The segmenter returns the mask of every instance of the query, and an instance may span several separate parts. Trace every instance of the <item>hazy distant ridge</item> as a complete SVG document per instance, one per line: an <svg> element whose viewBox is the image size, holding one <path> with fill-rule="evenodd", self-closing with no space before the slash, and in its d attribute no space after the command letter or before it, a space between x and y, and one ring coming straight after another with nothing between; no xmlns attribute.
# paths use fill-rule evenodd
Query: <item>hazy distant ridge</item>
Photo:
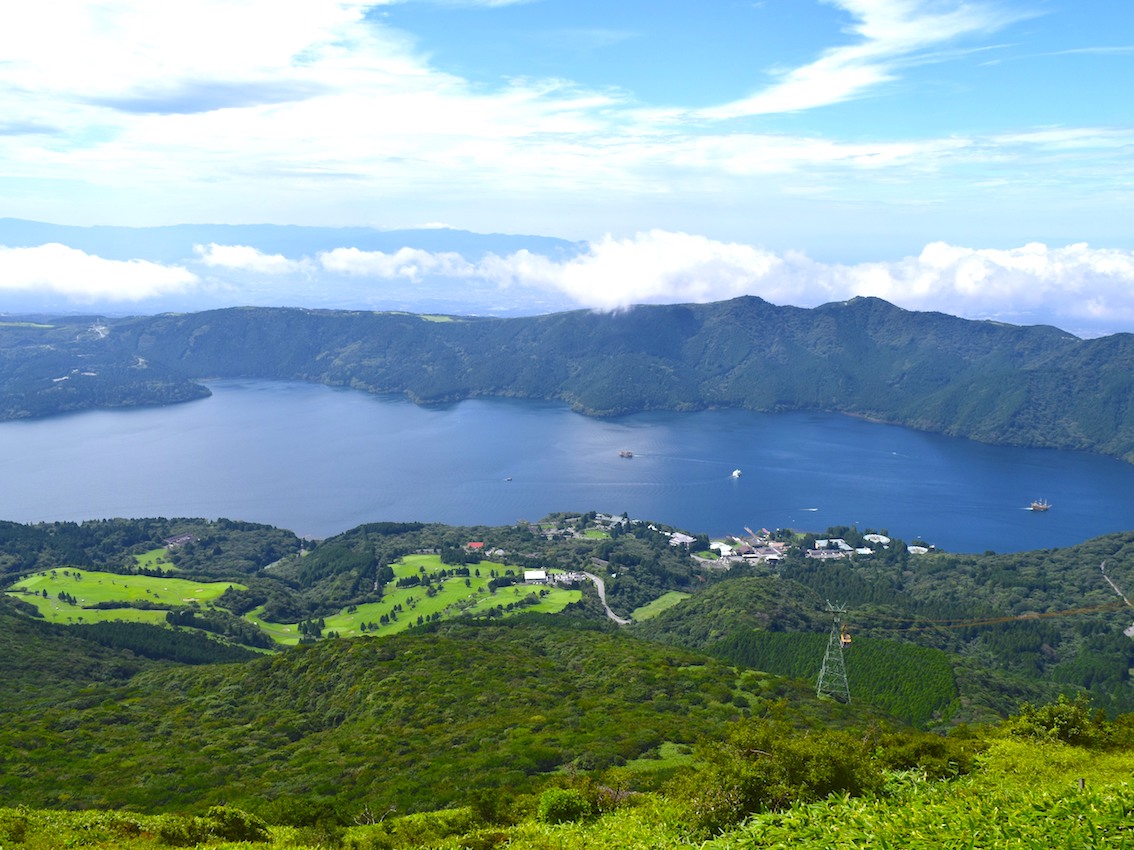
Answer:
<svg viewBox="0 0 1134 850"><path fill-rule="evenodd" d="M994 443L1093 450L1134 461L1134 335L1124 334L1086 341L1048 326L1021 327L906 311L877 299L860 298L810 309L775 306L753 296L706 305L641 306L614 315L579 311L524 318L457 318L445 321L407 314L246 308L108 321L105 335L71 329L0 328L0 357L6 367L0 383L0 417L9 418L120 404L170 402L200 392L190 380L205 377L248 377L313 381L377 392L403 393L421 404L492 395L562 400L588 415L611 415L651 409L689 410L720 406L772 411L806 409L836 411ZM53 381L46 374L97 361L105 364L108 378L85 376L91 387L103 383L100 392L83 393L80 380Z"/></svg>

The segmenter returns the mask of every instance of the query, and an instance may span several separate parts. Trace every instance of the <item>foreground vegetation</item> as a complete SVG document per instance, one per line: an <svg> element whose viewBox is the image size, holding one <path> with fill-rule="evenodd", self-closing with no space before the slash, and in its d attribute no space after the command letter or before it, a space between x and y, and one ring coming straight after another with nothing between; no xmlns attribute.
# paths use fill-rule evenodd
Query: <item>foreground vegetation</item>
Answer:
<svg viewBox="0 0 1134 850"><path fill-rule="evenodd" d="M0 770L0 847L205 845L277 848L681 847L968 847L1125 846L1134 748L1129 613L1101 574L1125 586L1134 574L1134 534L1111 535L1068 549L1009 555L911 555L900 541L848 561L805 558L815 535L799 535L780 564L736 562L728 569L696 560L664 525L590 513L495 528L372 522L326 541L302 541L279 529L225 520L159 519L0 526ZM834 627L825 599L846 599L853 642L843 649L852 702L816 695L815 680ZM606 616L590 580L561 588L522 584L524 569L589 571L605 580L610 605L636 622L620 627ZM858 529L829 529L861 549ZM125 621L136 613L164 617L164 624ZM692 551L705 551L709 541L693 536Z"/></svg>
<svg viewBox="0 0 1134 850"><path fill-rule="evenodd" d="M1026 711L1001 725L943 739L909 733L790 731L770 717L735 724L723 741L701 743L694 758L662 781L630 768L549 778L542 788L527 793L471 791L459 806L407 815L366 805L352 815L299 795L253 810L217 805L198 813L156 814L122 810L63 811L32 807L0 808L1 846L33 849L62 847L147 848L197 846L302 850L320 848L363 850L491 848L579 850L692 847L720 850L785 847L822 848L1117 848L1133 846L1130 725L1102 722L1083 703L1063 702Z"/></svg>

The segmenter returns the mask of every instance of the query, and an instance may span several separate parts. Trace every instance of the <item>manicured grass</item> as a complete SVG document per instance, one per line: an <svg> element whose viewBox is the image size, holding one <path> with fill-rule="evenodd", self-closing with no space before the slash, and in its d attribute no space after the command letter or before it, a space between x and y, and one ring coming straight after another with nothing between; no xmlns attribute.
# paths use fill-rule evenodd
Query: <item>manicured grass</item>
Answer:
<svg viewBox="0 0 1134 850"><path fill-rule="evenodd" d="M586 538L597 539L610 539L610 533L606 530L595 528L589 528L584 531L582 536Z"/></svg>
<svg viewBox="0 0 1134 850"><path fill-rule="evenodd" d="M242 585L226 582L205 583L173 578L118 574L69 568L61 568L35 574L14 584L9 592L21 599L36 605L47 621L60 623L118 621L165 623L165 609L183 606L191 602L203 604L214 601L230 587L243 589ZM161 606L162 610L145 610L129 608L109 609L91 609L83 606L112 601L145 601ZM75 598L75 606L58 598L62 591ZM44 599L43 590L49 594Z"/></svg>
<svg viewBox="0 0 1134 850"><path fill-rule="evenodd" d="M432 586L436 592L431 597L425 585L397 588L397 580L418 576L430 576L453 568L441 562L439 555L414 554L406 556L391 566L396 579L386 585L382 601L354 606L323 618L324 634L335 632L341 637L353 637L365 634L384 636L395 634L420 623L452 618L466 612L484 616L495 607L515 603L534 592L547 591L536 605L517 606L503 615L522 612L560 613L568 604L581 600L581 591L556 588L540 588L523 585L499 588L494 595L488 588L494 573L498 576L521 573L523 568L487 561L469 566L470 576L453 576L434 580ZM297 644L301 638L297 623L285 624L271 623L260 618L261 609L255 609L246 616L278 642L287 645ZM380 623L384 614L388 619L387 623Z"/></svg>
<svg viewBox="0 0 1134 850"><path fill-rule="evenodd" d="M164 546L147 552L143 554L135 556L135 560L138 567L144 569L152 569L159 568L167 572L179 569L171 563L168 557L169 551Z"/></svg>
<svg viewBox="0 0 1134 850"><path fill-rule="evenodd" d="M670 591L633 611L631 617L636 622L647 620L676 605L691 595L677 591Z"/></svg>
<svg viewBox="0 0 1134 850"><path fill-rule="evenodd" d="M484 615L494 608L516 603L533 593L539 595L542 591L546 591L538 603L520 606L503 612L504 616L520 612L559 613L568 605L578 601L582 598L582 591L552 587L538 587L523 585L517 585L498 589L496 594L478 597L475 605L469 608L472 614Z"/></svg>
<svg viewBox="0 0 1134 850"><path fill-rule="evenodd" d="M397 579L434 576L453 567L442 563L438 555L410 555L391 566L396 578L386 586L383 601L355 606L323 618L324 633L335 632L342 637L395 634L422 623L454 617L466 612L483 616L498 607L514 606L499 613L503 616L523 612L557 613L583 597L579 590L519 585L489 591L491 577L520 573L523 568L487 561L470 566L470 576L433 577L432 590L424 586L396 587ZM230 587L243 589L243 585L227 582L203 583L174 578L117 574L66 568L38 573L12 586L10 593L36 606L48 621L65 624L122 621L164 624L166 610L195 601L203 605L216 599ZM275 623L261 619L262 608L254 609L244 617L282 645L298 645L301 635L297 623ZM135 608L100 609L84 607L107 601L147 601L160 607L151 611ZM166 549L159 549L137 556L139 566L169 568L164 560ZM515 604L535 593L540 598L536 604ZM74 605L59 599L61 591L77 599Z"/></svg>

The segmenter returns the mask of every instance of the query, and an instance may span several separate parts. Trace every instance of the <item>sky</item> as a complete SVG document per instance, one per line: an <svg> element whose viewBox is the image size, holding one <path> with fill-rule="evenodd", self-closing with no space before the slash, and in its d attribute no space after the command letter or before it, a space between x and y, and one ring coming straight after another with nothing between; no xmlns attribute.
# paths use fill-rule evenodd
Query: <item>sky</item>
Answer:
<svg viewBox="0 0 1134 850"><path fill-rule="evenodd" d="M447 285L454 305L467 288L469 312L538 310L546 305L617 309L636 304L718 300L746 293L801 307L872 294L904 307L1026 324L1049 323L1086 336L1134 330L1134 7L1128 0L391 0L181 0L57 0L9 5L0 14L0 218L85 226L150 227L190 222L467 231L557 237L576 247L556 255L532 249L469 252L405 247L375 251L344 242L308 252L212 242L188 245L177 258L123 257L66 243L18 244L0 222L0 311L29 304L146 312L173 293L185 303L411 304L422 280Z"/></svg>

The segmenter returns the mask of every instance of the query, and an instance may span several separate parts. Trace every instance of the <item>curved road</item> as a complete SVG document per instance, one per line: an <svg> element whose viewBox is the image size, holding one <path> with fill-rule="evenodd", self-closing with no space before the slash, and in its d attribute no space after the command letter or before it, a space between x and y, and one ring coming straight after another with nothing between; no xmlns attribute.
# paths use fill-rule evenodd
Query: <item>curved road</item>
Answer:
<svg viewBox="0 0 1134 850"><path fill-rule="evenodd" d="M596 575L585 571L584 574L595 584L600 601L604 608L608 617L619 625L626 625L630 624L631 620L622 618L614 613L606 603L605 585L603 580Z"/></svg>

